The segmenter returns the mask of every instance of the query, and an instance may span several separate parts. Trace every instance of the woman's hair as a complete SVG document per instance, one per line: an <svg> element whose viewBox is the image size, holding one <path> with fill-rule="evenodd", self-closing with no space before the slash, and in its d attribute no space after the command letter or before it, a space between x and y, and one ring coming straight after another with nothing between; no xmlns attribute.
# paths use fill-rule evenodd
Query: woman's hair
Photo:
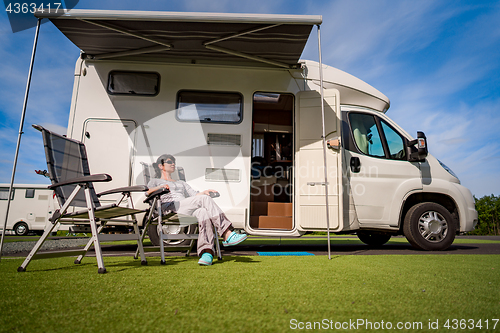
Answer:
<svg viewBox="0 0 500 333"><path fill-rule="evenodd" d="M159 156L155 164L153 164L153 168L154 168L156 174L156 178L160 178L161 176L161 171L158 166L159 164L163 164L164 162L168 160L172 160L175 164L175 157L169 154L164 154L160 156Z"/></svg>

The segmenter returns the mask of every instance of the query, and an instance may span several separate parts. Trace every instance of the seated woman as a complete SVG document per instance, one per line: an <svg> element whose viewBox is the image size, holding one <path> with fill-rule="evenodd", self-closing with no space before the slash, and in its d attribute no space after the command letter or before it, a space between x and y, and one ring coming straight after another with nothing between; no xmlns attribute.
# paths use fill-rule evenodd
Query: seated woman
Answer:
<svg viewBox="0 0 500 333"><path fill-rule="evenodd" d="M213 227L215 226L220 236L224 239L223 246L232 246L241 243L247 238L247 234L239 234L233 231L232 225L223 212L213 200L210 196L210 193L218 193L214 190L207 190L200 192L194 190L185 182L180 180L176 181L172 179L171 175L175 170L175 158L171 155L165 154L160 156L154 166L157 178L151 179L147 186L149 188L147 195L163 187L169 189L170 192L161 196L162 208L162 212L172 211L181 214L193 216L197 218L199 225L199 233L197 253L200 257L198 263L201 265L211 265L213 260L214 252L214 240Z"/></svg>

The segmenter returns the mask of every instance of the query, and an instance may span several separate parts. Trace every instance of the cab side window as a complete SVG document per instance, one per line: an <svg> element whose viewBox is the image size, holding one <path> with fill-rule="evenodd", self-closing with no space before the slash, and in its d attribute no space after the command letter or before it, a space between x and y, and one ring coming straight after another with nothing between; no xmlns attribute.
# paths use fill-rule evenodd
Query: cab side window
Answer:
<svg viewBox="0 0 500 333"><path fill-rule="evenodd" d="M385 157L384 151L380 135L375 121L375 117L371 115L358 113L350 113L349 118L352 132L356 145L361 152L367 155L377 157Z"/></svg>
<svg viewBox="0 0 500 333"><path fill-rule="evenodd" d="M399 160L406 160L403 137L386 122L378 117L369 114L349 112L348 116L353 139L359 151L364 154L375 157Z"/></svg>
<svg viewBox="0 0 500 333"><path fill-rule="evenodd" d="M389 158L392 159L402 160L406 160L406 156L404 146L403 140L399 133L398 133L388 125L385 121L381 120L381 125L386 139L389 152Z"/></svg>

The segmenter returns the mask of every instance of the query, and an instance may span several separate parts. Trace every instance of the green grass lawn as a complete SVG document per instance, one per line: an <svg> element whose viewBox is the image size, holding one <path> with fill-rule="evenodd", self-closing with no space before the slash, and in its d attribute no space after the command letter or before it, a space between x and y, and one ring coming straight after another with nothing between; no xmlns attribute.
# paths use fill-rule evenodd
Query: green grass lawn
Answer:
<svg viewBox="0 0 500 333"><path fill-rule="evenodd" d="M297 238L274 238L250 236L244 243L244 245L296 245L327 245L327 240L326 236L306 236L308 235ZM353 244L364 244L355 236L338 236L332 235L330 240L332 245ZM472 239L456 238L452 244L480 244L485 243L500 244L500 241L493 240L485 238L486 239ZM409 244L405 237L394 237L386 244ZM136 241L118 241L116 242L103 242L102 244L106 245L129 244L136 244ZM148 239L145 239L144 243L145 247L152 244Z"/></svg>
<svg viewBox="0 0 500 333"><path fill-rule="evenodd" d="M3 258L0 263L0 332L209 332L285 332L308 322L332 323L365 320L375 323L422 322L422 329L403 331L428 331L429 320L438 321L439 329L432 332L457 331L443 327L447 319L482 320L483 327L465 331L485 331L486 319L492 332L493 319L500 318L500 261L498 255L440 255L426 254L406 256L395 255L383 256L335 256L329 261L326 256L289 257L268 257L250 256L228 257L210 267L198 267L195 257L167 257L167 265L161 266L158 257L149 258L149 266L141 266L140 262L127 257L105 257L108 274L98 275L95 258L85 258L82 265L73 265L73 258L62 258L32 261L25 273L15 272L23 260ZM368 331L365 325L357 330ZM494 331L500 331L500 322Z"/></svg>

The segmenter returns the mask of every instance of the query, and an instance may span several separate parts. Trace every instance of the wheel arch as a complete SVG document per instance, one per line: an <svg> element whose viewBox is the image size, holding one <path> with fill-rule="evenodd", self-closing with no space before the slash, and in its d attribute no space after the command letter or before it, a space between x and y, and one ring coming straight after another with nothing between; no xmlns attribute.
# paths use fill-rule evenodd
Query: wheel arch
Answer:
<svg viewBox="0 0 500 333"><path fill-rule="evenodd" d="M31 230L31 224L27 221L23 219L19 219L15 221L12 225L12 230L14 230L18 224L23 223L27 225L29 229L30 228Z"/></svg>
<svg viewBox="0 0 500 333"><path fill-rule="evenodd" d="M452 197L442 193L425 192L411 193L404 201L402 207L399 219L399 233L403 235L403 228L405 217L410 208L416 204L423 202L431 202L439 204L449 211L455 223L457 228L457 233L460 229L460 220L459 209L458 204L454 201Z"/></svg>

